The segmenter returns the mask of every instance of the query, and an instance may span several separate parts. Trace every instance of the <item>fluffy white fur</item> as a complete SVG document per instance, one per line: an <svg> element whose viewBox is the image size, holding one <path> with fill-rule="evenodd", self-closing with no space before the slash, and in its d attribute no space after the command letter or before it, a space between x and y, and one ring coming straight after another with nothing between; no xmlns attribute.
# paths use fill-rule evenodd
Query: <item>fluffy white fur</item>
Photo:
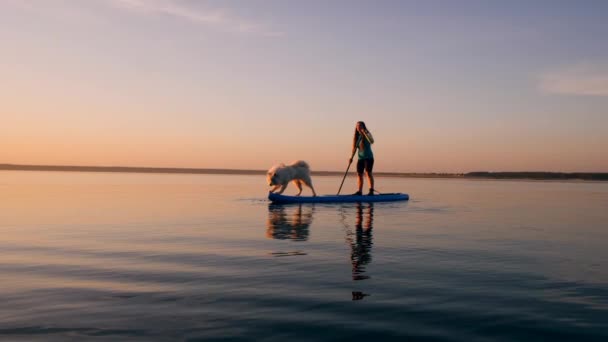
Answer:
<svg viewBox="0 0 608 342"><path fill-rule="evenodd" d="M268 184L273 187L270 192L275 192L279 194L283 193L290 181L293 181L299 191L296 196L300 195L302 191L302 184L304 184L312 190L313 196L317 196L311 181L309 165L304 161L299 160L287 165L282 164L274 166L268 171L267 176Z"/></svg>

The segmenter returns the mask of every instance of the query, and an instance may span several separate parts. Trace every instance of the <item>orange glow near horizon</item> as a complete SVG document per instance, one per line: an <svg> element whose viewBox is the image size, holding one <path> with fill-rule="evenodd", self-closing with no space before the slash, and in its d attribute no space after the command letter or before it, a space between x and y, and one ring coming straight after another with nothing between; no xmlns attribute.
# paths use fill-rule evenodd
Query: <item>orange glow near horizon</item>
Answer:
<svg viewBox="0 0 608 342"><path fill-rule="evenodd" d="M332 147L319 142L290 143L283 146L273 145L271 141L260 141L255 144L249 139L242 141L226 138L217 138L209 142L202 139L179 137L147 138L143 137L83 136L65 136L40 137L36 140L5 136L1 138L0 163L48 165L163 167L247 169L266 169L279 162L287 163L297 159L306 159L314 170L340 171L346 167L349 151L350 136L345 136L343 140ZM596 149L568 144L552 145L550 149L542 146L537 147L520 142L516 144L472 146L464 142L413 140L406 144L400 144L398 139L391 139L374 132L379 141L374 147L377 171L398 172L466 172L478 170L501 171L562 171L599 172L608 170L606 159L601 157L601 142L597 142ZM570 156L567 160L562 157L566 152Z"/></svg>

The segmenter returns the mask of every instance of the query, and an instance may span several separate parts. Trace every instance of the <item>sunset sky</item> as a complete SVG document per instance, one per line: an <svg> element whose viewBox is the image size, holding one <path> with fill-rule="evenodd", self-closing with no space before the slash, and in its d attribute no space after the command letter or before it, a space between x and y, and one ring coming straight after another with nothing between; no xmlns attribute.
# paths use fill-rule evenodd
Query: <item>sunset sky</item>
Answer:
<svg viewBox="0 0 608 342"><path fill-rule="evenodd" d="M347 165L355 122L364 120L375 137L376 171L424 172L515 171L527 170L608 172L608 1L332 1L44 0L0 0L0 163L36 164L266 169L276 163L304 159L316 170L344 170Z"/></svg>

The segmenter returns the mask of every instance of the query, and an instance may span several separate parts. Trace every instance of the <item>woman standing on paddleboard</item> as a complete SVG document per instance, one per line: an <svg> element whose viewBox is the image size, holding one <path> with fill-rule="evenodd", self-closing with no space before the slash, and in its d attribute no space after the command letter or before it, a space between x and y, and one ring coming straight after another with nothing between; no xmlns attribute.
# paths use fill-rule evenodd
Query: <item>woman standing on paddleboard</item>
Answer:
<svg viewBox="0 0 608 342"><path fill-rule="evenodd" d="M358 121L356 127L353 139L353 145L351 158L349 159L349 163L352 163L355 152L358 150L357 175L358 177L358 191L352 195L362 195L363 179L364 170L367 176L369 188L369 191L367 195L374 195L374 179L372 173L374 162L374 158L371 146L374 142L374 140L371 134L367 129L365 123L362 121Z"/></svg>

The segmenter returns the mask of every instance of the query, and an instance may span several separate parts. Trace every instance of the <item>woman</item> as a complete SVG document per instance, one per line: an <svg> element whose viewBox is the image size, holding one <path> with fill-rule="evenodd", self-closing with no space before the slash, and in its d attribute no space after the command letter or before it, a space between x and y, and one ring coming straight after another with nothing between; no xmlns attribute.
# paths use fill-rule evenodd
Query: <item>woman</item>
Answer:
<svg viewBox="0 0 608 342"><path fill-rule="evenodd" d="M367 176L369 188L369 191L367 195L374 195L374 179L372 173L374 161L374 157L371 148L371 144L373 144L374 140L371 134L367 129L365 123L362 121L357 122L353 140L352 155L348 162L352 164L354 153L358 150L357 174L358 178L358 191L352 195L362 195L363 179L364 170Z"/></svg>

